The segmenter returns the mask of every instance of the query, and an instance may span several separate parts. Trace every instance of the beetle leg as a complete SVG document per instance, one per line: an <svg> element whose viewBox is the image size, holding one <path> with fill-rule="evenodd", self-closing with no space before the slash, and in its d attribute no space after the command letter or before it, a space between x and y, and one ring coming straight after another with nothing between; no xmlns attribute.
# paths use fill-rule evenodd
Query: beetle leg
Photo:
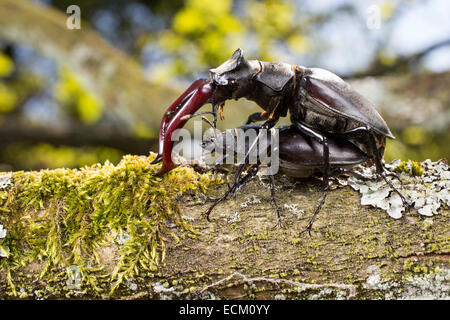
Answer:
<svg viewBox="0 0 450 320"><path fill-rule="evenodd" d="M151 164L149 165L153 165L158 163L162 161L163 159L163 158L162 154L157 154L157 155L153 161L149 163Z"/></svg>
<svg viewBox="0 0 450 320"><path fill-rule="evenodd" d="M221 202L226 199L227 196L231 194L236 187L238 182L236 182L231 186L228 185L228 189L221 197L217 198L215 202L209 207L207 211L202 214L206 216L207 221L211 222L210 218L210 215L215 206L216 206ZM240 166L241 168L242 166L243 168L244 164Z"/></svg>
<svg viewBox="0 0 450 320"><path fill-rule="evenodd" d="M217 87L214 87L211 99L211 103L212 111L211 111L213 115L213 126L214 130L216 128L217 120L217 113L218 107L216 103L215 96L217 89Z"/></svg>
<svg viewBox="0 0 450 320"><path fill-rule="evenodd" d="M392 183L387 177L386 173L384 172L378 174L385 180L385 181L394 191L395 192L399 195L402 201L404 207L408 210L410 209L410 206L406 199L402 194Z"/></svg>
<svg viewBox="0 0 450 320"><path fill-rule="evenodd" d="M324 190L322 195L322 199L319 205L316 209L312 217L307 226L301 233L308 231L308 233L311 237L311 229L314 222L325 201L328 190L329 190L328 185L324 188Z"/></svg>
<svg viewBox="0 0 450 320"><path fill-rule="evenodd" d="M218 197L212 197L207 195L201 191L199 190L197 190L198 194L206 201L217 201L218 199Z"/></svg>
<svg viewBox="0 0 450 320"><path fill-rule="evenodd" d="M241 179L240 179L237 181L235 183L234 189L231 194L231 197L236 197L237 192L238 192L256 175L259 170L259 166L257 165L252 165L251 167L247 169L247 174ZM244 163L242 166L243 167L245 167Z"/></svg>
<svg viewBox="0 0 450 320"><path fill-rule="evenodd" d="M276 213L276 217L277 219L274 228L281 226L281 218L278 206L276 200L275 195L274 180L273 175L269 175L270 189L271 193L271 197L273 204L275 208Z"/></svg>
<svg viewBox="0 0 450 320"><path fill-rule="evenodd" d="M215 203L211 205L206 212L203 213L203 215L205 215L208 222L210 222L210 214L211 212L214 208L216 206L221 202L226 199L227 196L231 193L232 189L233 188L229 188L225 193L214 202Z"/></svg>
<svg viewBox="0 0 450 320"><path fill-rule="evenodd" d="M268 112L264 111L265 112L257 112L250 115L247 120L245 124L246 125L250 124L254 122L262 121L263 120L267 120L269 115Z"/></svg>
<svg viewBox="0 0 450 320"><path fill-rule="evenodd" d="M246 176L241 179L240 177L244 170L245 170L247 161L249 157L251 150L254 148L260 137L261 130L258 135L246 153L243 164L241 164L237 171L236 175L235 182L231 188L221 197L204 213L208 221L210 221L209 216L212 210L216 205L222 201L230 194L234 195L258 172L259 166L254 164L249 170ZM239 127L241 129L255 128L256 129L269 129L273 127L278 121L281 115L277 108L275 108L265 123L255 125L249 124Z"/></svg>
<svg viewBox="0 0 450 320"><path fill-rule="evenodd" d="M248 173L242 178L238 178L236 182L219 198L215 198L216 201L204 214L209 222L210 220L209 216L215 206L221 202L226 199L227 196L233 197L243 187L256 175L259 169L259 165L255 165L248 169ZM276 213L276 223L274 228L281 226L281 217L275 196L274 179L272 175L269 175L271 197ZM246 164L242 164L239 169L245 168ZM238 170L238 174L241 171L243 170Z"/></svg>
<svg viewBox="0 0 450 320"><path fill-rule="evenodd" d="M377 173L389 185L391 189L399 195L402 201L404 207L409 210L410 206L406 199L403 195L392 183L387 177L393 174L389 173L386 173L385 169L381 161L381 157L377 149L376 141L373 132L371 132L369 128L365 127L358 127L340 134L348 137L365 135L368 139L369 148L370 147L374 157ZM400 181L400 179L396 176Z"/></svg>
<svg viewBox="0 0 450 320"><path fill-rule="evenodd" d="M212 112L211 112L213 115L213 128L216 128L217 124L217 116L218 106L214 103L212 103Z"/></svg>
<svg viewBox="0 0 450 320"><path fill-rule="evenodd" d="M238 127L238 129L244 129L242 130L253 129L258 129L256 130L263 129L270 129L275 126L275 125L278 121L280 117L280 115L275 113L275 115L271 118L270 118L265 122L262 124L250 124L252 123L241 125L243 126Z"/></svg>
<svg viewBox="0 0 450 320"><path fill-rule="evenodd" d="M239 129L243 129L245 130L250 128L254 128L260 130L257 137L256 138L246 153L244 160L244 164L248 161L250 153L256 145L262 133L262 129L263 129L267 130L272 128L278 121L281 115L281 113L275 108L271 115L270 115L268 120L262 124L247 124L239 127ZM243 172L244 168L245 167L241 166L238 171L236 178L236 182L241 173Z"/></svg>
<svg viewBox="0 0 450 320"><path fill-rule="evenodd" d="M238 174L237 178L235 182L222 196L217 199L214 203L204 214L206 217L208 221L210 221L210 217L209 219L210 214L214 208L216 206L221 202L226 199L226 198L229 194L232 197L246 184L255 176L259 169L259 166L257 165L252 166L249 170L247 174L242 178L240 178L240 174L246 166L245 163L241 165L237 173Z"/></svg>
<svg viewBox="0 0 450 320"><path fill-rule="evenodd" d="M322 199L319 205L316 209L310 221L305 229L302 233L306 231L311 235L311 229L314 221L322 207L325 201L329 188L329 178L330 170L329 153L328 140L325 136L318 132L299 122L295 122L295 126L302 132L321 143L323 147L324 168L323 169L323 190Z"/></svg>
<svg viewBox="0 0 450 320"><path fill-rule="evenodd" d="M403 189L403 182L397 174L393 172L388 172L390 173L385 173L385 176L388 177L392 177L397 179L400 183Z"/></svg>
<svg viewBox="0 0 450 320"><path fill-rule="evenodd" d="M333 168L332 170L331 168L330 176L334 176L342 174L348 174L353 176L359 180L364 181L374 181L378 180L378 177L367 177L355 171L350 170L343 168Z"/></svg>
<svg viewBox="0 0 450 320"><path fill-rule="evenodd" d="M391 188L391 189L399 195L406 210L410 210L410 206L406 199L403 195L392 183L387 177L387 175L383 166L380 158L378 152L375 152L375 161L377 169L377 172L385 181ZM372 145L376 145L372 135L370 134L372 137Z"/></svg>

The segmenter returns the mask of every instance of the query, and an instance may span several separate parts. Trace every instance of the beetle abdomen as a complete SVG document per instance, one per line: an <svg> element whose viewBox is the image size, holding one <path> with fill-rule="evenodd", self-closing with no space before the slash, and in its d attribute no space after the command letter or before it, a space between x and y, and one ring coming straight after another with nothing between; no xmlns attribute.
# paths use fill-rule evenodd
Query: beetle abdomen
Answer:
<svg viewBox="0 0 450 320"><path fill-rule="evenodd" d="M323 166L324 161L323 150L323 145L319 142L303 134L293 127L280 129L279 140L279 154L280 160L293 166L306 167L310 167ZM364 162L368 159L367 155L352 143L346 140L338 139L329 137L328 141L330 166L335 167L352 166Z"/></svg>

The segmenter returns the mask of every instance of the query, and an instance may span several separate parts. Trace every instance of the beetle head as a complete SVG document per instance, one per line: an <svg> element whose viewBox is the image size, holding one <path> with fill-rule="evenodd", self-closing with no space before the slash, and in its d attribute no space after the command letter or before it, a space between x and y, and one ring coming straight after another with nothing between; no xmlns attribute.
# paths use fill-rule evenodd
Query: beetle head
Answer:
<svg viewBox="0 0 450 320"><path fill-rule="evenodd" d="M218 89L223 89L220 91L227 91L229 96L228 98L233 98L237 99L244 96L248 90L248 86L252 77L260 68L258 60L246 60L241 49L239 47L233 54L231 58L218 67L210 70L210 77L211 79Z"/></svg>

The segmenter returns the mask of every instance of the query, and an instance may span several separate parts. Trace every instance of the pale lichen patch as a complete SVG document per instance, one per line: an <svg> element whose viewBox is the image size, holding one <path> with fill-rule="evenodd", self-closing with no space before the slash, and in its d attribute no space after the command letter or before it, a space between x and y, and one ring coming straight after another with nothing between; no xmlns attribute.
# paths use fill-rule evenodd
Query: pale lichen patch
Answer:
<svg viewBox="0 0 450 320"><path fill-rule="evenodd" d="M385 165L388 174L393 174L398 173L402 183L396 179L392 180L393 185L405 196L409 204L418 210L419 214L425 216L432 216L438 214L439 210L445 205L450 207L450 173L449 166L442 160L436 162L432 162L428 159L421 163L420 171L414 161L411 163L400 162L396 160L390 164ZM384 181L375 180L363 181L353 176L348 179L348 183L353 189L358 191L362 194L361 201L361 205L370 205L381 209L387 212L389 216L395 219L399 219L405 210L403 204L399 195L390 188ZM365 167L360 165L355 170L367 178L375 178L375 169ZM398 169L401 164L404 164L404 168ZM407 174L408 170L412 170L412 174Z"/></svg>
<svg viewBox="0 0 450 320"><path fill-rule="evenodd" d="M381 293L380 298L387 299L412 300L445 300L450 299L450 272L449 268L428 274L424 274L404 277L401 281L392 281L381 282L378 272L370 276L369 276L366 282L363 286L366 289Z"/></svg>
<svg viewBox="0 0 450 320"><path fill-rule="evenodd" d="M8 230L4 229L3 225L0 224L0 239L5 238L6 236L7 231Z"/></svg>
<svg viewBox="0 0 450 320"><path fill-rule="evenodd" d="M10 173L6 174L0 175L0 190L3 190L8 188L8 187L13 185L12 182L12 175L13 174Z"/></svg>
<svg viewBox="0 0 450 320"><path fill-rule="evenodd" d="M284 204L284 208L285 208L295 215L297 218L301 218L303 217L305 213L304 210L299 208L299 204L293 203L289 204Z"/></svg>
<svg viewBox="0 0 450 320"><path fill-rule="evenodd" d="M249 205L260 204L262 200L255 195L251 195L253 196L247 197L247 200L241 203L241 207L248 207Z"/></svg>
<svg viewBox="0 0 450 320"><path fill-rule="evenodd" d="M0 258L7 258L9 255L9 248L6 246L0 244ZM0 224L0 239L2 239L6 237L7 231L8 230L4 229L3 225Z"/></svg>
<svg viewBox="0 0 450 320"><path fill-rule="evenodd" d="M170 300L176 298L174 297L179 297L184 293L180 291L179 291L174 287L166 286L162 283L161 282L157 282L153 284L152 285L152 290L154 294L158 295L158 298L162 300Z"/></svg>
<svg viewBox="0 0 450 320"><path fill-rule="evenodd" d="M446 269L444 270L438 270L438 272L431 274L419 276L411 276L406 278L406 283L403 287L403 291L398 295L397 299L420 300L422 299L427 300L431 299L446 300L450 299L450 269Z"/></svg>

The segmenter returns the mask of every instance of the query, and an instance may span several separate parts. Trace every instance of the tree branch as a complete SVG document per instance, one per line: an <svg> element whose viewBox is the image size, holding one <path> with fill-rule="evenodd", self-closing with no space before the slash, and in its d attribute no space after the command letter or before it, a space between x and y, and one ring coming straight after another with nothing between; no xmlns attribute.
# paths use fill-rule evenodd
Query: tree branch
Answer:
<svg viewBox="0 0 450 320"><path fill-rule="evenodd" d="M205 299L217 297L224 299L250 298L265 299L358 299L431 297L441 299L449 296L445 279L450 270L449 211L446 206L431 218L424 218L413 210L396 221L384 211L360 204L360 195L348 186L330 191L324 206L313 227L312 237L302 233L322 195L321 181L316 180L295 180L279 175L275 179L277 201L281 205L282 227L273 229L276 221L267 181L263 177L253 179L235 199L225 201L217 206L208 223L202 214L211 204L195 196L195 190L212 177L200 175L188 168L179 168L158 180L152 176L158 166L147 167L151 158L128 156L117 166L96 166L78 171L59 170L13 174L6 190L0 190L0 222L8 234L0 246L9 246L17 261L19 252L28 246L37 249L44 244L42 254L29 256L22 265L9 264L0 257L0 277L10 284L0 289L1 298L13 293L20 296L20 288L27 288L23 295L31 298L80 297L177 299L182 298ZM209 184L209 195L214 196L225 192L226 184L219 187ZM48 260L59 256L37 283L32 281L45 270ZM66 281L80 279L79 287L69 289ZM145 251L152 242L159 243L155 250ZM175 205L180 207L182 220L177 219ZM159 263L153 266L154 254Z"/></svg>
<svg viewBox="0 0 450 320"><path fill-rule="evenodd" d="M352 78L361 78L369 76L381 76L395 74L401 74L410 71L410 67L413 65L417 65L426 55L437 49L450 45L450 39L447 39L429 46L418 52L411 55L401 56L397 57L394 63L388 65L382 63L379 59L375 59L371 66L362 72L359 72L353 75Z"/></svg>

